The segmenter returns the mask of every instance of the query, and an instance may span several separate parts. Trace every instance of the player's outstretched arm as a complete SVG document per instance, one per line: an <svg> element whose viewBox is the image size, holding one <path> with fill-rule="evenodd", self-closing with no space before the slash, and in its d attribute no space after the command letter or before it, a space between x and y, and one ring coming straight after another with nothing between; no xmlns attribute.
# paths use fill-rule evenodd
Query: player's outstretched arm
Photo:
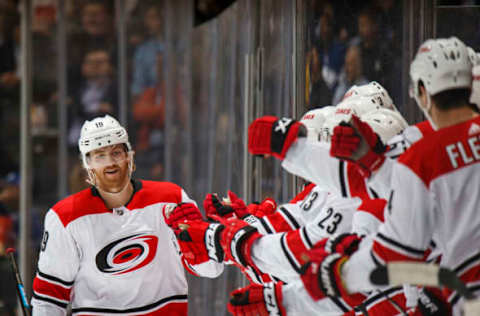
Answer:
<svg viewBox="0 0 480 316"><path fill-rule="evenodd" d="M188 271L196 275L213 278L219 276L223 271L223 252L219 244L212 244L208 242L207 237L213 238L216 234L220 234L222 227L218 224L211 224L204 221L199 209L194 203L181 203L172 210L164 209L164 217L167 224L174 232L179 246L183 262ZM193 227L189 227L188 231L184 230L186 222L194 223Z"/></svg>

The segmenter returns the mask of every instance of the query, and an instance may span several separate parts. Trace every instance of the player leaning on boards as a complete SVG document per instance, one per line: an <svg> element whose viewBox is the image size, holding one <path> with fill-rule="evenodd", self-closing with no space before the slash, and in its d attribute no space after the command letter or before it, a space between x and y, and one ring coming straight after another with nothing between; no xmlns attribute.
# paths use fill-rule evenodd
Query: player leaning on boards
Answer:
<svg viewBox="0 0 480 316"><path fill-rule="evenodd" d="M427 135L409 148L393 166L390 199L385 216L385 224L381 226L372 246L363 247L349 258L338 254L330 254L321 248L310 254L313 263L304 277L306 287L313 296L340 295L374 288L368 277L375 266L394 261L423 261L429 241L435 236L443 253L441 265L454 270L474 293L479 294L480 256L480 218L478 214L480 203L478 196L470 194L479 187L480 157L480 119L475 108L468 102L472 80L472 67L465 45L455 37L447 39L428 40L419 49L410 67L410 74L412 81L411 94L429 119L436 131ZM337 140L336 148L332 148L332 154L357 161L365 152L360 150L366 142L372 144L370 132L363 128L357 132L350 126L340 126L333 132ZM452 305L453 315L461 315L461 300L455 292L447 295L448 303ZM451 308L444 305L441 310Z"/></svg>
<svg viewBox="0 0 480 316"><path fill-rule="evenodd" d="M79 144L83 164L88 174L88 181L92 186L57 203L46 213L45 228L38 264L38 271L33 284L33 316L45 316L66 315L67 303L72 302L73 315L164 315L187 316L187 285L182 264L202 276L215 277L222 272L223 266L211 261L193 266L188 265L179 251L174 234L164 221L164 208L181 208L194 216L201 215L194 201L189 198L182 188L172 183L137 180L131 179L135 167L132 149L125 129L112 117L107 115L85 122L82 128Z"/></svg>

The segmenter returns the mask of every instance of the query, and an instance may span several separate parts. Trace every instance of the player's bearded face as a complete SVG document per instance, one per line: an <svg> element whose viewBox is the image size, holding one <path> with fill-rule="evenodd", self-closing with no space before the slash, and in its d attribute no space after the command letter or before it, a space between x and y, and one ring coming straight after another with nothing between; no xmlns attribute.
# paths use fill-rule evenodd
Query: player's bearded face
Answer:
<svg viewBox="0 0 480 316"><path fill-rule="evenodd" d="M93 151L90 155L90 160L89 164L95 174L96 184L100 189L113 193L118 192L124 188L126 183L129 181L129 176L128 172L129 168L129 157L123 145L112 145L114 146L109 146Z"/></svg>

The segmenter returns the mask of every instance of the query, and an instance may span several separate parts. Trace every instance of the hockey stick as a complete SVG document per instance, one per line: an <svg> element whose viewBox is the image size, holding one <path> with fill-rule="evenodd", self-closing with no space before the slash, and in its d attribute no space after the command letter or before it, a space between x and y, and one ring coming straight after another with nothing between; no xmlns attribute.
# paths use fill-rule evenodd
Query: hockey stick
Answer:
<svg viewBox="0 0 480 316"><path fill-rule="evenodd" d="M23 316L30 316L31 314L30 309L24 289L23 283L20 276L14 255L15 249L9 247L6 251L7 254L10 262L16 283L16 288L18 297L21 301L22 305Z"/></svg>
<svg viewBox="0 0 480 316"><path fill-rule="evenodd" d="M464 306L465 316L476 315L480 315L480 300L475 300L475 297L463 282L458 277L455 273L449 269L433 264L427 263L405 262L390 262L385 266L377 267L370 275L370 279L373 284L380 285L390 285L394 286L408 284L423 286L439 287L444 286L457 292L466 299Z"/></svg>

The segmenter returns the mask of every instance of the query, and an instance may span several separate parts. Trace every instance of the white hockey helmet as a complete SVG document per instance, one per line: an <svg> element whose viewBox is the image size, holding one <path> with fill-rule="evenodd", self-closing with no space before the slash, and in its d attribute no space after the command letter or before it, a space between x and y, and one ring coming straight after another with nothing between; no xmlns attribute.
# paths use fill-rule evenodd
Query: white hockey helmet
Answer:
<svg viewBox="0 0 480 316"><path fill-rule="evenodd" d="M343 101L351 97L357 97L355 96L364 97L368 97L373 98L373 102L378 102L380 106L388 109L397 110L389 94L385 88L376 81L371 81L370 83L363 85L358 86L356 85L352 86L345 94L342 100Z"/></svg>
<svg viewBox="0 0 480 316"><path fill-rule="evenodd" d="M116 119L109 115L105 115L104 117L97 117L90 121L86 119L81 129L80 138L78 142L79 148L81 154L83 165L88 171L89 167L87 159L87 154L92 151L107 146L119 144L126 144L129 153L132 149L128 139L128 135L126 130L120 124Z"/></svg>
<svg viewBox="0 0 480 316"><path fill-rule="evenodd" d="M472 66L480 65L480 53L475 52L474 49L468 46L467 45L467 50L470 61L472 64Z"/></svg>
<svg viewBox="0 0 480 316"><path fill-rule="evenodd" d="M307 129L307 138L310 140L319 140L321 131L322 131L322 127L327 117L335 112L335 106L325 106L325 107L314 109L307 112L303 115L300 121Z"/></svg>
<svg viewBox="0 0 480 316"><path fill-rule="evenodd" d="M360 119L369 125L380 137L383 143L385 144L394 136L402 132L408 125L408 124L400 113L389 109L384 108L377 111L367 113L361 116Z"/></svg>
<svg viewBox="0 0 480 316"><path fill-rule="evenodd" d="M341 121L348 122L351 120L351 116L355 115L359 117L365 114L370 112L374 112L383 109L379 102L374 100L374 98L370 97L365 97L358 95L354 95L356 96L351 96L339 103L335 108L335 112L326 119L323 126L320 138L324 141L330 141L331 136L333 132L334 127L338 125Z"/></svg>
<svg viewBox="0 0 480 316"><path fill-rule="evenodd" d="M383 108L378 101L371 97L356 96L354 97L350 97L346 99L339 103L336 107L335 114L338 115L344 115L349 118L344 121L348 121L350 116L353 114L360 116L369 112L376 111Z"/></svg>
<svg viewBox="0 0 480 316"><path fill-rule="evenodd" d="M472 65L468 50L464 43L454 36L447 39L429 39L420 46L416 55L410 66L410 76L411 80L410 95L413 97L424 112L429 111L430 105L427 105L427 109L423 109L419 101L419 82L422 82L427 92L430 96L446 90L462 88L470 88L472 83ZM425 114L429 117L429 113Z"/></svg>

